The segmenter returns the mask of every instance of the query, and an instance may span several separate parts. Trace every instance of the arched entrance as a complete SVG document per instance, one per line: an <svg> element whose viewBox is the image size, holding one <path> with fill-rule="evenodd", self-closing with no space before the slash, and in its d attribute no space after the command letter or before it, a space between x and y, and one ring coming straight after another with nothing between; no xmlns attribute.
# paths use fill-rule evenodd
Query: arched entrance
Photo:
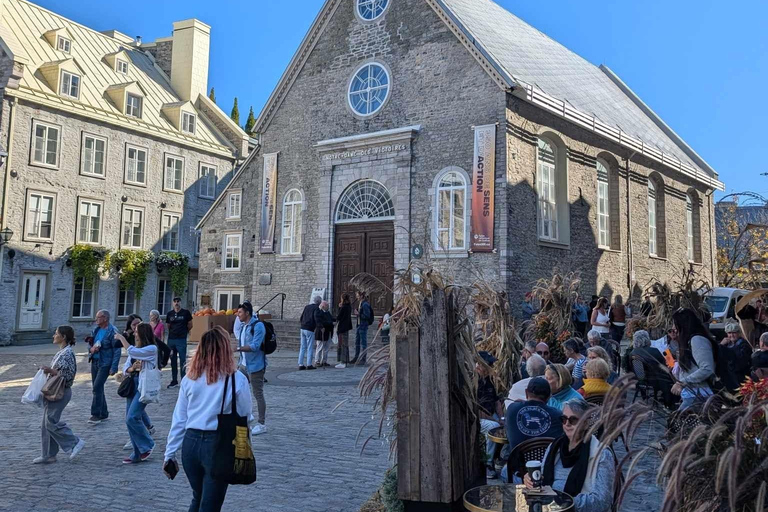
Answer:
<svg viewBox="0 0 768 512"><path fill-rule="evenodd" d="M360 180L350 185L343 193L338 202L334 218L335 226L334 263L334 299L337 304L344 293L349 293L353 303L355 300L349 282L356 275L362 272L366 272L378 278L391 289L394 281L394 223L395 213L393 201L386 187L375 180ZM381 316L392 308L392 293L376 293L371 295L370 301L376 315Z"/></svg>

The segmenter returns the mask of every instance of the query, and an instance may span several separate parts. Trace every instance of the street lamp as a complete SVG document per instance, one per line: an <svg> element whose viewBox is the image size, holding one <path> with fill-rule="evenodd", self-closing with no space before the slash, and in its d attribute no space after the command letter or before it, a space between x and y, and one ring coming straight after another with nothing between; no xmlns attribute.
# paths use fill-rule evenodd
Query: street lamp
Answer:
<svg viewBox="0 0 768 512"><path fill-rule="evenodd" d="M4 245L8 243L12 238L14 234L14 232L9 228L7 227L0 231L0 245Z"/></svg>

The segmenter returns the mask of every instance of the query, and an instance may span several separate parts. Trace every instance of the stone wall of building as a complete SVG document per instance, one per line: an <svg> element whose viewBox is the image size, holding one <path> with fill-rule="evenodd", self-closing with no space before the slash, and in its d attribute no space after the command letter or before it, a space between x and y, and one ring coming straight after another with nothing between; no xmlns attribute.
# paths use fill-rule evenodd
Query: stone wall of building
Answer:
<svg viewBox="0 0 768 512"><path fill-rule="evenodd" d="M144 249L161 251L161 215L164 210L181 214L180 229L180 251L190 256L190 267L197 269L195 226L214 201L199 197L199 163L216 166L219 177L231 175L233 160L176 145L109 125L20 102L15 111L15 139L12 151L12 171L16 172L9 185L9 227L16 233L10 247L16 251L16 257L11 261L6 257L0 290L0 301L3 305L0 326L0 339L8 339L16 325L22 272L32 270L49 272L51 303L47 305L46 329L72 322L81 333L89 322L71 320L72 271L66 264L68 250L76 241L77 210L78 198L93 198L104 202L101 245L113 250L119 249L123 205L144 207ZM31 189L56 194L56 200L53 243L24 240L24 227L27 193ZM32 165L30 157L30 137L33 119L61 126L61 146L58 169L53 169ZM105 179L80 174L83 132L108 138ZM148 149L147 187L129 185L124 182L125 148L127 142ZM167 152L182 157L185 162L183 193L163 191L164 156ZM117 284L115 279L105 276L98 288L97 306L116 311ZM144 318L157 304L158 276L153 268L138 308Z"/></svg>

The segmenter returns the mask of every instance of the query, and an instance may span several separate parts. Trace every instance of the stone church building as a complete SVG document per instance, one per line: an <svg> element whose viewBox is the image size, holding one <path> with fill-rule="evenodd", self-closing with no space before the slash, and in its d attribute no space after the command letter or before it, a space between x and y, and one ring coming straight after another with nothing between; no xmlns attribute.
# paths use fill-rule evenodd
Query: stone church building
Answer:
<svg viewBox="0 0 768 512"><path fill-rule="evenodd" d="M249 157L203 219L199 285L200 299L221 309L249 297L257 308L278 293L286 293L285 317L296 317L316 287L336 305L352 276L365 270L392 284L392 268L404 269L413 258L428 261L460 284L484 278L507 290L513 304L517 304L536 279L550 275L553 267L582 273L584 293L635 294L652 278L671 279L691 263L707 278L715 280L712 191L724 188L715 171L609 69L588 62L489 0L327 0L261 113L255 131L260 147ZM375 296L374 309L380 315L392 304L392 296ZM280 302L265 308L275 313Z"/></svg>

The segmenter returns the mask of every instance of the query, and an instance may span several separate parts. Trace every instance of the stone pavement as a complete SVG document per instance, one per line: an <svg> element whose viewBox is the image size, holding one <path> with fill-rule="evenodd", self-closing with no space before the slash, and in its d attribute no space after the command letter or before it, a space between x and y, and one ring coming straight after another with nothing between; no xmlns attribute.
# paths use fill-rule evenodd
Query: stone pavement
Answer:
<svg viewBox="0 0 768 512"><path fill-rule="evenodd" d="M149 462L125 467L120 461L129 454L121 448L128 438L124 420L124 400L116 395L117 385L111 378L105 386L111 419L97 426L88 426L91 392L89 367L84 356L78 357L78 377L73 388L73 398L62 417L88 445L73 462L61 453L57 463L43 466L30 464L40 453L40 429L42 409L20 403L20 398L39 365L49 365L56 346L0 347L0 452L3 462L0 472L0 509L15 512L38 511L81 512L115 510L187 511L192 495L182 470L173 482L162 474L161 465L172 413L179 390L162 390L162 403L150 405L147 411L157 429L155 451ZM269 433L253 438L258 472L257 482L250 486L230 486L223 510L246 510L260 512L326 512L356 511L378 487L389 464L387 445L381 441L369 441L362 456L359 448L368 436L376 434L378 421L371 422L372 407L358 398L357 383L364 373L364 368L340 370L331 368L305 372L296 371L297 353L280 351L270 356L265 389ZM162 372L165 383L170 381L169 369ZM83 353L85 346L78 343L76 352Z"/></svg>

